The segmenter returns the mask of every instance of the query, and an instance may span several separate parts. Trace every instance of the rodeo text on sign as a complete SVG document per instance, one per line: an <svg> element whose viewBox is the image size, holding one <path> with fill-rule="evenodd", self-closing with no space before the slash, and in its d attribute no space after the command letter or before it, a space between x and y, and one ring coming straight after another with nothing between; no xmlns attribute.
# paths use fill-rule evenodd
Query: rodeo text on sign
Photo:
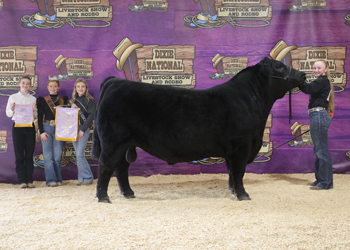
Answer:
<svg viewBox="0 0 350 250"><path fill-rule="evenodd" d="M3 87L11 87L15 86L17 89L18 85L18 84L21 78L21 76L9 76L1 77L0 75L0 86ZM31 81L31 86L33 86L33 78Z"/></svg>
<svg viewBox="0 0 350 250"><path fill-rule="evenodd" d="M64 4L74 5L77 4L100 4L101 0L61 0L61 2L59 3Z"/></svg>
<svg viewBox="0 0 350 250"><path fill-rule="evenodd" d="M157 85L182 85L180 86L190 85L192 84L193 76L191 75L143 75L142 78L141 82Z"/></svg>
<svg viewBox="0 0 350 250"><path fill-rule="evenodd" d="M343 83L344 79L344 74L340 73L330 73L330 77L331 77L332 84L339 85ZM311 73L306 75L306 83L310 83L315 80L316 80L316 77L312 74Z"/></svg>
<svg viewBox="0 0 350 250"><path fill-rule="evenodd" d="M260 4L261 1L259 0L222 0L222 3L225 4L233 3L240 4Z"/></svg>
<svg viewBox="0 0 350 250"><path fill-rule="evenodd" d="M315 2L310 1L306 1L302 3L302 6L305 7L309 6L312 7L326 7L326 1L318 1L320 2L315 1Z"/></svg>
<svg viewBox="0 0 350 250"><path fill-rule="evenodd" d="M150 8L166 8L168 7L168 3L166 2L144 2L144 6Z"/></svg>
<svg viewBox="0 0 350 250"><path fill-rule="evenodd" d="M98 18L108 18L109 14L109 7L85 7L81 8L73 7L60 7L58 8L57 9L57 17L61 18L78 17L82 17L87 18L85 17Z"/></svg>
<svg viewBox="0 0 350 250"><path fill-rule="evenodd" d="M218 16L223 17L230 17L230 16L246 18L249 17L268 17L269 9L269 7L261 6L257 7L219 7L218 10Z"/></svg>

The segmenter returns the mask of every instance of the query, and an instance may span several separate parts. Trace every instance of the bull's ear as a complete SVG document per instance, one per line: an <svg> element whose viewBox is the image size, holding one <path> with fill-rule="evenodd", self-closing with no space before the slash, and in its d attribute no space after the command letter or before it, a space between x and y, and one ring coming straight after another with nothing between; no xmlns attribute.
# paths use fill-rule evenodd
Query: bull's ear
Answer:
<svg viewBox="0 0 350 250"><path fill-rule="evenodd" d="M268 68L272 67L271 66L271 59L270 59L266 57L264 58L257 64L258 68L260 74L265 75L267 76L269 72Z"/></svg>
<svg viewBox="0 0 350 250"><path fill-rule="evenodd" d="M271 63L271 59L270 59L266 57L264 58L260 61L260 64L267 64Z"/></svg>

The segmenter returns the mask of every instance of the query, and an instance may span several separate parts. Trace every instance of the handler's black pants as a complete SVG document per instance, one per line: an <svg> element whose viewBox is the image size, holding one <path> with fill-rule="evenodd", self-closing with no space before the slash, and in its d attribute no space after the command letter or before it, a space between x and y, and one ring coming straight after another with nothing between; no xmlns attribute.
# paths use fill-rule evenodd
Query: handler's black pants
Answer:
<svg viewBox="0 0 350 250"><path fill-rule="evenodd" d="M12 133L13 143L15 155L16 172L18 177L18 184L25 183L32 183L33 179L32 177L34 170L33 159L33 155L35 148L35 129L33 124L33 127L16 127L15 128L13 124Z"/></svg>

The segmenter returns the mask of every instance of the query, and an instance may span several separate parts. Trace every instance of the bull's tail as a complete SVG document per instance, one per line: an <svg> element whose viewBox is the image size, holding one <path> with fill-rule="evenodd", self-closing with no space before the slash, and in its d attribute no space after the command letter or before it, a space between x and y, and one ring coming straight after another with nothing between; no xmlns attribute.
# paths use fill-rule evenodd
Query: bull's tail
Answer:
<svg viewBox="0 0 350 250"><path fill-rule="evenodd" d="M97 107L95 113L95 119L94 126L92 143L91 154L92 159L98 160L100 156L101 152L101 145L99 136L98 131L98 121L99 119L98 114L99 104L100 104L104 94L106 91L106 90L112 83L112 81L109 81L115 77L107 77L103 82L100 87L100 93L98 102Z"/></svg>
<svg viewBox="0 0 350 250"><path fill-rule="evenodd" d="M105 78L100 87L100 93L98 102L97 106L99 106L100 102L101 102L104 95L106 91L113 83L112 79L116 79L116 78L116 77L111 76L106 78ZM117 78L117 79L121 79L119 78Z"/></svg>
<svg viewBox="0 0 350 250"><path fill-rule="evenodd" d="M97 109L96 108L95 115L95 120L94 124L93 135L91 151L91 158L95 160L98 160L100 156L101 152L101 146L99 137L98 132L98 126L96 120L96 119L98 115Z"/></svg>

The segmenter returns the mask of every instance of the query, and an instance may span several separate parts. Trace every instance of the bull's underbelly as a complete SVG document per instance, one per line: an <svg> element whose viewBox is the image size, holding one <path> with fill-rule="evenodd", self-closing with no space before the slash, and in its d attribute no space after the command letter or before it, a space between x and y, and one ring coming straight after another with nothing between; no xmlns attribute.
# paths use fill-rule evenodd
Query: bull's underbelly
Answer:
<svg viewBox="0 0 350 250"><path fill-rule="evenodd" d="M245 153L249 154L253 151L260 150L262 139L260 135L253 133L246 135L238 135L231 138L207 135L196 138L192 137L182 138L180 141L179 138L173 139L168 138L163 140L152 140L144 141L140 140L141 143L137 143L133 145L141 148L148 153L156 157L169 163L189 162L211 157L220 157L224 158L233 153L238 154Z"/></svg>
<svg viewBox="0 0 350 250"><path fill-rule="evenodd" d="M176 149L172 148L173 149L165 148L151 148L144 146L140 146L141 150L142 149L151 155L152 155L171 164L177 163L180 162L188 162L210 157L221 157L225 158L226 154L227 153L223 150L219 150L214 148L210 150L206 149L196 148L180 148Z"/></svg>

